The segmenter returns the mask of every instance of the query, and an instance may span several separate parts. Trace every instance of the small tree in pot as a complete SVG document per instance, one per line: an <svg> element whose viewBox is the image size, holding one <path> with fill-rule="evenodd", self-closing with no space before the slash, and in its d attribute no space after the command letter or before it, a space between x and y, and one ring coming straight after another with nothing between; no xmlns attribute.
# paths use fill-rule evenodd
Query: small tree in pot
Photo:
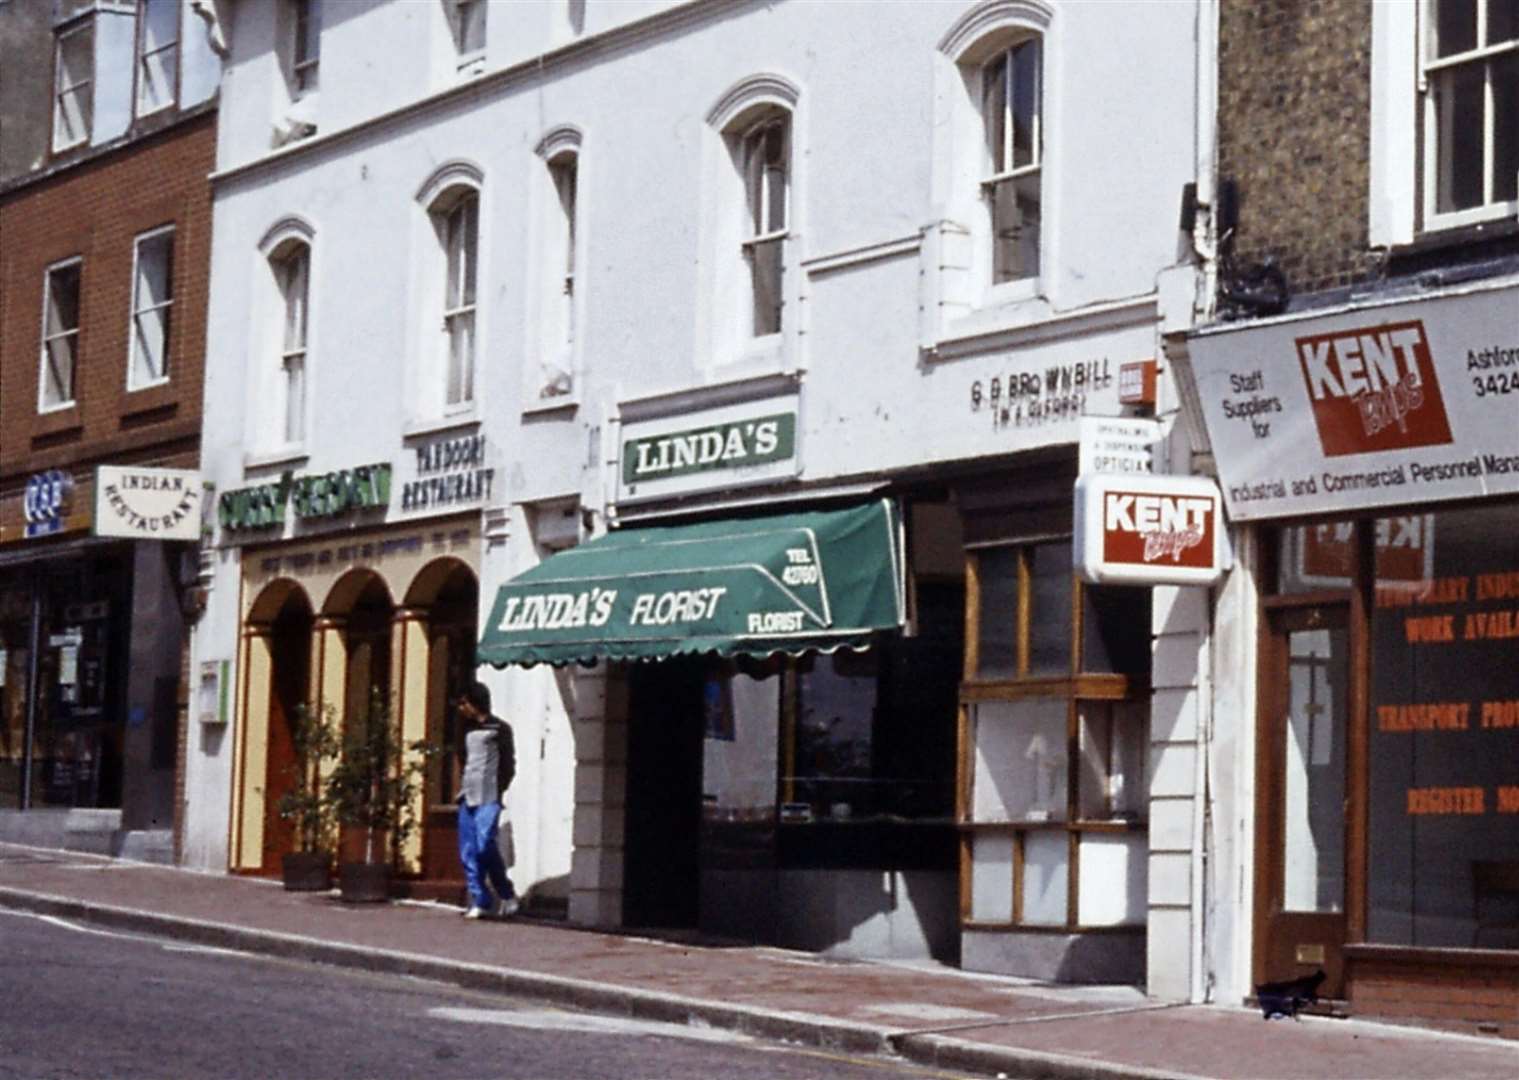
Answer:
<svg viewBox="0 0 1519 1080"><path fill-rule="evenodd" d="M349 716L338 756L325 784L325 798L334 809L339 823L356 832L360 857L339 862L339 881L343 899L352 902L376 902L388 899L391 874L399 868L404 845L418 825L418 808L427 762L436 749L422 741L403 746L398 720L384 695L377 689L372 692L365 712Z"/></svg>
<svg viewBox="0 0 1519 1080"><path fill-rule="evenodd" d="M339 744L334 710L329 706L319 710L302 703L292 710L290 728L293 758L286 770L287 787L275 803L278 816L292 826L295 850L282 856L282 876L285 889L295 891L317 891L331 888L333 854L336 844L336 816L326 791L326 778L338 756Z"/></svg>

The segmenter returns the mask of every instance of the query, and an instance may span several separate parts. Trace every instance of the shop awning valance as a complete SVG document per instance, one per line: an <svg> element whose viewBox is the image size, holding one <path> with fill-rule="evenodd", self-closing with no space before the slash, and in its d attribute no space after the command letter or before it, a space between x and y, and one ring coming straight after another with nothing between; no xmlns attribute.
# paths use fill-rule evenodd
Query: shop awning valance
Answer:
<svg viewBox="0 0 1519 1080"><path fill-rule="evenodd" d="M803 512L663 527L624 528L551 557L499 588L477 652L477 662L497 666L660 658L681 654L762 655L865 646L872 632L900 627L904 616L902 548L898 517L891 501L883 500L852 509Z"/></svg>

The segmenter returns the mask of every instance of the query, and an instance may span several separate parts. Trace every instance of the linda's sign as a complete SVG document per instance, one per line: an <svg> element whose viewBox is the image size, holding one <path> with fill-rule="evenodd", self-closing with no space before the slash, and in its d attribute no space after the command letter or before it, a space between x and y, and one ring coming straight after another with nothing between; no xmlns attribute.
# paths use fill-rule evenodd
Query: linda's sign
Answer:
<svg viewBox="0 0 1519 1080"><path fill-rule="evenodd" d="M1096 584L1212 584L1227 569L1226 526L1222 516L1222 500L1215 484L1206 477L1093 475L1079 477L1075 487L1075 562L1084 580Z"/></svg>
<svg viewBox="0 0 1519 1080"><path fill-rule="evenodd" d="M390 463L378 463L325 473L300 476L285 472L278 481L223 492L218 501L218 519L223 528L232 531L280 527L285 524L287 506L298 519L307 520L334 517L357 511L387 508L390 500L391 468Z"/></svg>
<svg viewBox="0 0 1519 1080"><path fill-rule="evenodd" d="M795 476L798 469L795 403L790 401L781 409L774 400L705 411L696 424L690 415L653 422L631 422L624 424L619 475L619 496L622 501L662 497L710 488L777 480Z"/></svg>
<svg viewBox="0 0 1519 1080"><path fill-rule="evenodd" d="M200 537L203 489L199 473L191 470L114 466L99 466L96 471L94 489L94 530L96 535L140 539L194 541Z"/></svg>

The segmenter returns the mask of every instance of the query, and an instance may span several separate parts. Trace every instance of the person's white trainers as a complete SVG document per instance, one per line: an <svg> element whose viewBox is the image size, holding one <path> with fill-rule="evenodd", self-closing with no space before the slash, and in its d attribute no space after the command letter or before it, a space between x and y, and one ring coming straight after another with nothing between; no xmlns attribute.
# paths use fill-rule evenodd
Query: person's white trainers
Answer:
<svg viewBox="0 0 1519 1080"><path fill-rule="evenodd" d="M517 914L520 908L520 904L517 898L513 897L509 897L500 901L496 913L498 918L509 918Z"/></svg>
<svg viewBox="0 0 1519 1080"><path fill-rule="evenodd" d="M474 906L470 906L463 914L464 919L480 919L485 917L486 913L484 909Z"/></svg>

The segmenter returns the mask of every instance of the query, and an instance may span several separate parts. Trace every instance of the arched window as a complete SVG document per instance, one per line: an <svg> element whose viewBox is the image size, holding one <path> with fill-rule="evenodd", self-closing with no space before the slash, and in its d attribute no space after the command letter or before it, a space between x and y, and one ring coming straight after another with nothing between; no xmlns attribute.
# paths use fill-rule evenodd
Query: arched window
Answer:
<svg viewBox="0 0 1519 1080"><path fill-rule="evenodd" d="M546 183L542 185L542 227L538 263L540 369L536 375L536 385L528 385L528 402L550 403L573 392L580 299L577 275L578 213L581 133L571 125L554 128L539 142L536 151L543 163Z"/></svg>
<svg viewBox="0 0 1519 1080"><path fill-rule="evenodd" d="M309 394L310 305L313 229L303 220L293 217L282 220L266 233L259 247L269 268L273 297L268 303L267 327L258 353L260 371L255 381L259 396L267 396L268 410L263 419L261 444L276 446L298 446L305 443Z"/></svg>
<svg viewBox="0 0 1519 1080"><path fill-rule="evenodd" d="M433 299L424 298L423 303L434 305L440 317L441 338L424 342L423 371L435 370L440 374L442 408L447 411L472 405L475 399L479 226L482 172L468 163L452 163L437 171L417 196L425 208L437 243L438 255L428 273L435 275L435 281L425 287Z"/></svg>

